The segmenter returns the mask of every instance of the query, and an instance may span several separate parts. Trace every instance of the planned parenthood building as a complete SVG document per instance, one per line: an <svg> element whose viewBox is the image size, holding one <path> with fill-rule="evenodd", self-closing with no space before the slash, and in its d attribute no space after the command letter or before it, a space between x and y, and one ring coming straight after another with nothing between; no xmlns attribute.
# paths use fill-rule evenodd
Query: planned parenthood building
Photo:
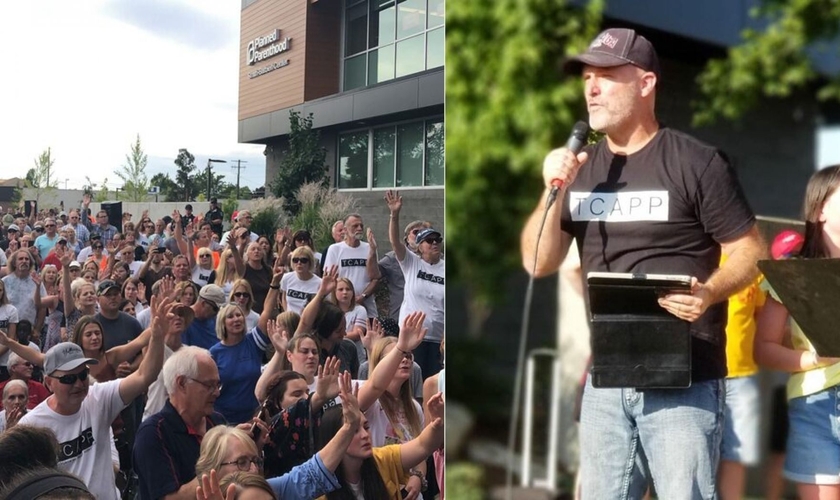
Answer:
<svg viewBox="0 0 840 500"><path fill-rule="evenodd" d="M287 149L291 111L313 116L313 127L320 132L321 145L325 148L332 186L355 197L361 214L369 214L367 222L378 232L380 245L387 246L387 210L383 202L384 190L398 188L405 199L404 221L418 218L431 219L436 226L443 227L444 177L444 0L242 0L240 40L238 123L238 142L265 145L267 185L275 178L278 165Z"/></svg>

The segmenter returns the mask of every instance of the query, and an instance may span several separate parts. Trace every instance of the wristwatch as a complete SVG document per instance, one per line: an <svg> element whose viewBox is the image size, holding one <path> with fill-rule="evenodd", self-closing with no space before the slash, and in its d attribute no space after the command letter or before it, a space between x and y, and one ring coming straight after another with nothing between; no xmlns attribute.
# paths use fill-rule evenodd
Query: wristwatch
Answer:
<svg viewBox="0 0 840 500"><path fill-rule="evenodd" d="M361 294L362 300L365 300L367 297L366 293L362 292Z"/></svg>
<svg viewBox="0 0 840 500"><path fill-rule="evenodd" d="M421 492L426 492L428 488L428 482L426 479L424 474L420 471L413 468L409 470L409 476L415 476L419 478L421 482Z"/></svg>

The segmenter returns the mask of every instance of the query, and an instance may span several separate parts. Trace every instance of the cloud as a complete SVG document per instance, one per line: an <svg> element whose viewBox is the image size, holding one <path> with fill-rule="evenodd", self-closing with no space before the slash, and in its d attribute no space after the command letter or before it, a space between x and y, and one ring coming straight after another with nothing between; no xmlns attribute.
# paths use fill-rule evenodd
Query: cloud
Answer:
<svg viewBox="0 0 840 500"><path fill-rule="evenodd" d="M164 0L115 0L104 5L101 12L106 16L135 27L159 37L192 47L200 47L213 51L218 50L237 42L238 33L231 29L230 23L220 17L200 9L176 2Z"/></svg>

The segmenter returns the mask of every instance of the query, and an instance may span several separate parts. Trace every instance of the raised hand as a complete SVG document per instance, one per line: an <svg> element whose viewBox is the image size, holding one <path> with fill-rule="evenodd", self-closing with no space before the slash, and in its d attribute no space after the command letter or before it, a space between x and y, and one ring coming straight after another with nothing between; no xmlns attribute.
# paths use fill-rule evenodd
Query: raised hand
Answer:
<svg viewBox="0 0 840 500"><path fill-rule="evenodd" d="M397 191L393 190L388 190L385 194L385 200L390 212L393 214L397 213L401 210L402 204L402 198Z"/></svg>
<svg viewBox="0 0 840 500"><path fill-rule="evenodd" d="M349 425L355 432L359 427L361 423L361 411L359 406L358 397L359 387L352 384L352 378L349 371L344 371L338 378L339 392L342 402L342 412L345 423Z"/></svg>
<svg viewBox="0 0 840 500"><path fill-rule="evenodd" d="M236 251L237 250L236 241L237 236L236 235L237 231L235 228L230 230L226 239L225 244L234 251Z"/></svg>
<svg viewBox="0 0 840 500"><path fill-rule="evenodd" d="M445 406L444 401L444 396L442 392L438 392L438 393L430 397L426 403L429 413L431 420L439 418L443 419Z"/></svg>
<svg viewBox="0 0 840 500"><path fill-rule="evenodd" d="M224 494L221 490L217 473L215 469L211 469L209 478L207 474L203 474L201 480L199 481L200 485L196 489L196 500L215 500L236 499L236 484L230 484Z"/></svg>
<svg viewBox="0 0 840 500"><path fill-rule="evenodd" d="M73 254L67 247L56 246L55 249L56 254L60 261L63 267L67 267L72 262Z"/></svg>
<svg viewBox="0 0 840 500"><path fill-rule="evenodd" d="M26 410L25 406L19 406L15 405L11 410L7 409L6 414L6 431L18 423L22 417L26 414Z"/></svg>
<svg viewBox="0 0 840 500"><path fill-rule="evenodd" d="M367 241L370 246L371 250L371 252L375 252L377 248L377 244L375 239L374 236L373 230L369 227L367 229Z"/></svg>
<svg viewBox="0 0 840 500"><path fill-rule="evenodd" d="M268 335L273 347L277 353L285 353L288 347L289 337L288 333L274 320L269 320L267 325Z"/></svg>
<svg viewBox="0 0 840 500"><path fill-rule="evenodd" d="M319 290L319 294L324 297L328 296L335 290L338 276L338 266L333 265L324 270Z"/></svg>
<svg viewBox="0 0 840 500"><path fill-rule="evenodd" d="M423 326L427 314L420 311L416 311L411 313L405 318L398 337L397 348L402 351L406 352L414 350L422 341L426 334L428 329Z"/></svg>
<svg viewBox="0 0 840 500"><path fill-rule="evenodd" d="M372 347L375 342L385 336L380 323L378 319L374 318L371 328L363 329L361 336L361 341L367 352L371 352Z"/></svg>
<svg viewBox="0 0 840 500"><path fill-rule="evenodd" d="M171 216L174 222L179 223L181 222L181 216L180 212L176 209L177 210L173 210L172 215L173 216Z"/></svg>
<svg viewBox="0 0 840 500"><path fill-rule="evenodd" d="M316 391L325 403L340 394L339 379L340 361L337 357L331 356L326 359L324 365L318 367L317 376Z"/></svg>
<svg viewBox="0 0 840 500"><path fill-rule="evenodd" d="M138 291L138 297L145 297L146 295L146 288L145 284L141 281L142 282L137 282L136 286Z"/></svg>
<svg viewBox="0 0 840 500"><path fill-rule="evenodd" d="M90 205L91 201L91 194L87 193L84 193L82 202L84 207L86 208Z"/></svg>
<svg viewBox="0 0 840 500"><path fill-rule="evenodd" d="M11 341L8 336L8 330L5 328L0 328L0 345L4 346L8 346Z"/></svg>

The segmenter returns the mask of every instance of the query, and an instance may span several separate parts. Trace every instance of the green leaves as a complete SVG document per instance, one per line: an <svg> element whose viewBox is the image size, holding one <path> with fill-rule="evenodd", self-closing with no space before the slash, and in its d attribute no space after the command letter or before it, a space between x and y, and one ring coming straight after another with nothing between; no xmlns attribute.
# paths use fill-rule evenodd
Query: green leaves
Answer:
<svg viewBox="0 0 840 500"><path fill-rule="evenodd" d="M537 205L541 184L540 175L543 158L551 150L565 143L572 125L583 116L583 96L580 78L562 76L558 70L560 61L569 51L585 48L598 31L603 4L599 1L592 2L585 8L574 8L554 0L472 0L468 2L452 2L447 5L447 73L446 90L447 112L447 250L448 270L456 279L469 286L477 299L486 303L501 300L506 292L499 285L507 275L520 269L518 234L526 216Z"/></svg>
<svg viewBox="0 0 840 500"><path fill-rule="evenodd" d="M302 119L299 112L290 111L290 132L288 136L288 147L283 153L279 162L277 175L270 184L270 189L276 197L284 199L284 209L293 216L300 210L301 206L296 197L297 191L305 184L314 182L327 187L328 178L326 163L326 150L319 145L319 132L312 129L313 117L311 113Z"/></svg>

